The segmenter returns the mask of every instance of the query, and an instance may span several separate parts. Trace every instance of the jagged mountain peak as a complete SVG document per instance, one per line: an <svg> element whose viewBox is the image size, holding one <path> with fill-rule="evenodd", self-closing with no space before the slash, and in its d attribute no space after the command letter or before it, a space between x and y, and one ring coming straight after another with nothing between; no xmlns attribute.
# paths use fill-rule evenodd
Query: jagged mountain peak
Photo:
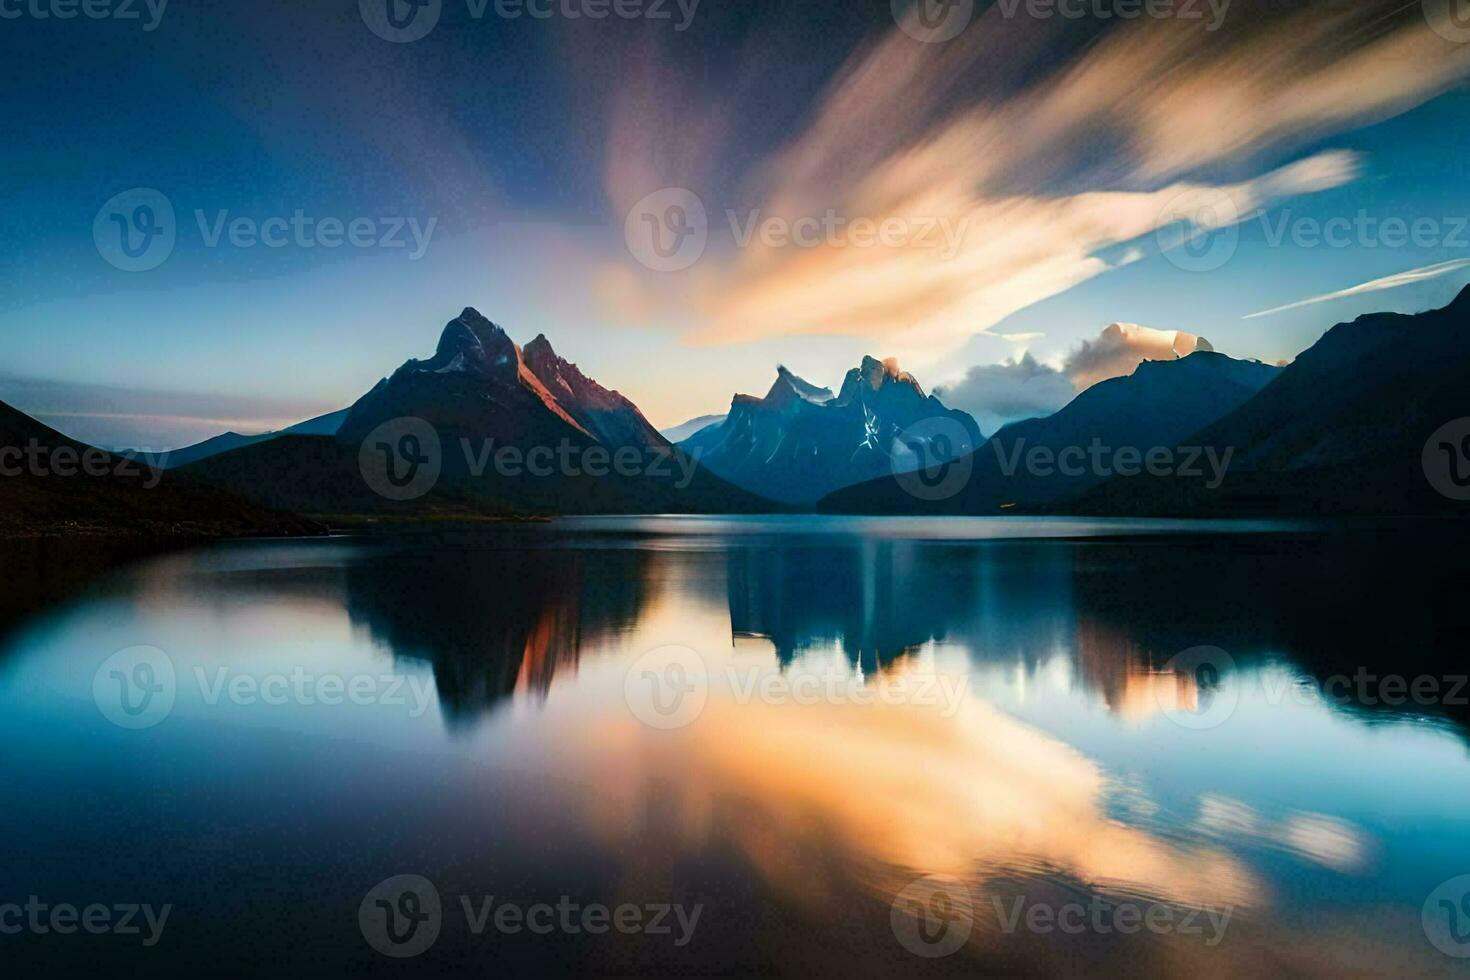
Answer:
<svg viewBox="0 0 1470 980"><path fill-rule="evenodd" d="M828 403L836 396L830 389L810 383L783 365L777 365L777 377L766 397L767 401L779 402L795 398L817 405Z"/></svg>
<svg viewBox="0 0 1470 980"><path fill-rule="evenodd" d="M907 372L900 369L896 358L879 359L866 354L858 367L848 371L836 401L845 404L850 404L855 401L866 401L865 389L879 395L895 390L908 389L920 400L926 399L927 395L914 377Z"/></svg>
<svg viewBox="0 0 1470 980"><path fill-rule="evenodd" d="M781 365L766 397L736 394L729 415L717 426L703 427L679 444L718 476L770 498L797 505L809 505L836 488L912 466L916 446L934 426L946 426L958 452L970 452L982 437L971 416L946 408L938 399L926 396L912 377L899 369L896 361L867 357L846 373L841 393L834 397L829 389L816 387Z"/></svg>

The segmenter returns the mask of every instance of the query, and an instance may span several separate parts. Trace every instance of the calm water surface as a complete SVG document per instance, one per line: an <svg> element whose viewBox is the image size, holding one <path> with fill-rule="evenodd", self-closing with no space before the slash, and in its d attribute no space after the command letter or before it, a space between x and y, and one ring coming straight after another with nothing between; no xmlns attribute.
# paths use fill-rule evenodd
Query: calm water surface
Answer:
<svg viewBox="0 0 1470 980"><path fill-rule="evenodd" d="M0 955L24 969L101 969L157 975L582 971L634 975L1090 973L1210 976L1249 972L1464 975L1425 935L1437 885L1470 870L1470 756L1453 677L1466 673L1464 535L1437 528L1322 532L1305 527L1006 519L916 520L589 518L450 535L235 544L145 563L0 640L1 902L173 906L155 946L129 935L0 934ZM417 957L392 960L371 946L372 888L396 875L421 875L441 898L437 937ZM634 905L650 928L654 906L677 905L698 919L641 930L476 928L470 910ZM1440 696L1387 705L1397 689L1353 676L1435 678ZM1122 917L1124 907L1155 916L1152 929Z"/></svg>

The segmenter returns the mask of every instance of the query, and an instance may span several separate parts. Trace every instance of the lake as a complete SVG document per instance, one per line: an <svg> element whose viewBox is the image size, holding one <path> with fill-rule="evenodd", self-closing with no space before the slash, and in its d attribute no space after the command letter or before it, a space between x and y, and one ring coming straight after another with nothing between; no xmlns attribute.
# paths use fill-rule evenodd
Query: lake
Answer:
<svg viewBox="0 0 1470 980"><path fill-rule="evenodd" d="M1469 961L1470 839L1465 532L1435 524L1355 527L1025 519L603 518L393 536L232 543L143 561L15 628L0 642L1 954L14 969L166 975L583 971L627 976L1093 974L1456 974Z"/></svg>

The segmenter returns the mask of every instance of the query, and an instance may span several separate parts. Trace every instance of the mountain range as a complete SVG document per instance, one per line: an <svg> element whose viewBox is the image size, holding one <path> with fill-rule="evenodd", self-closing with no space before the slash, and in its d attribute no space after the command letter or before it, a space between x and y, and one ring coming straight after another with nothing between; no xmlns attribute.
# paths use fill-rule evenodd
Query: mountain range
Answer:
<svg viewBox="0 0 1470 980"><path fill-rule="evenodd" d="M169 452L162 460L166 468L181 468L211 457L284 436L297 435L335 435L348 414L344 409L305 421L281 430L253 435L245 435L232 431L215 436L196 444Z"/></svg>
<svg viewBox="0 0 1470 980"><path fill-rule="evenodd" d="M1027 512L1141 516L1458 513L1470 495L1470 320L1469 287L1446 308L1414 315L1372 314L1334 327L1287 367L1277 367L1202 350L1177 359L1142 363L1131 375L1095 383L1052 416L1013 423L985 440L970 415L947 408L895 364L868 357L847 372L837 393L781 368L765 396L735 395L728 415L709 419L674 446L627 398L588 377L540 335L522 349L500 327L469 308L444 326L432 357L409 360L346 409L264 436L223 435L175 456L167 472L77 442L14 409L0 404L0 461L9 464L38 449L48 462L89 459L97 472L71 477L24 467L0 479L0 536L120 532L165 537L313 533L326 523L588 513L748 513L798 509L850 513L987 514ZM380 477L429 462L432 442L434 479L411 497L385 491ZM914 482L958 471L954 492L915 495ZM399 428L407 418L428 434L405 442ZM1174 467L1140 466L1155 453Z"/></svg>
<svg viewBox="0 0 1470 980"><path fill-rule="evenodd" d="M915 470L926 459L965 455L981 442L980 429L968 414L947 408L935 397L926 395L912 375L899 370L895 362L867 357L847 372L838 393L808 382L781 366L766 396L735 395L726 419L687 438L678 446L717 475L750 491L790 505L809 506L835 490L885 474Z"/></svg>
<svg viewBox="0 0 1470 980"><path fill-rule="evenodd" d="M1095 467L1088 456L1078 460L1077 449L1089 450L1095 443L1110 456L1118 450L1135 449L1142 453L1154 447L1171 447L1241 406L1272 382L1281 369L1255 361L1237 360L1216 352L1198 351L1173 361L1145 361L1131 375L1102 381L1084 390L1071 403L1051 416L1007 424L962 464L970 472L961 492L934 502L916 498L909 491L910 483L890 477L840 490L822 502L822 509L852 513L917 511L960 514L999 513L1012 508L1031 509L1076 495L1106 479L1108 467ZM1062 455L1072 447L1072 457Z"/></svg>
<svg viewBox="0 0 1470 980"><path fill-rule="evenodd" d="M1379 515L1463 513L1464 502L1439 488L1462 477L1458 467L1470 465L1470 421L1462 442L1428 445L1443 425L1470 418L1470 290L1469 286L1447 307L1414 315L1372 314L1335 326L1292 363L1279 370L1202 351L1176 361L1143 363L1130 377L1098 383L1053 417L1007 426L968 460L973 472L963 491L939 503L916 499L898 480L887 478L840 490L819 503L820 510L849 513L991 513L1009 510L1123 516ZM1194 462L1168 473L1089 473L1080 477L1034 473L1022 463L1009 476L997 475L1000 461L1015 462L1017 444L1028 439L1027 448L1088 447L1095 438L1113 450L1167 448L1174 463Z"/></svg>
<svg viewBox="0 0 1470 980"><path fill-rule="evenodd" d="M1221 485L1212 488L1199 478L1110 480L1069 504L1073 512L1164 515L1383 514L1464 513L1470 480L1470 421L1451 438L1435 437L1447 425L1470 418L1470 290L1467 286L1449 306L1415 315L1373 313L1333 327L1254 398L1190 438L1197 445L1235 448L1234 459Z"/></svg>
<svg viewBox="0 0 1470 980"><path fill-rule="evenodd" d="M192 476L279 509L329 516L353 514L445 515L478 514L754 512L772 509L769 502L720 480L673 447L628 399L585 376L576 365L560 357L543 335L521 349L502 328L468 307L444 327L432 357L409 360L352 405L335 436L285 436L204 460L185 469ZM408 418L428 427L437 443L440 474L428 490L408 501L388 498L363 480L364 446L373 454L378 433Z"/></svg>
<svg viewBox="0 0 1470 980"><path fill-rule="evenodd" d="M0 405L0 537L119 535L162 539L317 533L326 530L311 522L274 512L232 494L157 468L150 458L111 453L77 442L7 405Z"/></svg>

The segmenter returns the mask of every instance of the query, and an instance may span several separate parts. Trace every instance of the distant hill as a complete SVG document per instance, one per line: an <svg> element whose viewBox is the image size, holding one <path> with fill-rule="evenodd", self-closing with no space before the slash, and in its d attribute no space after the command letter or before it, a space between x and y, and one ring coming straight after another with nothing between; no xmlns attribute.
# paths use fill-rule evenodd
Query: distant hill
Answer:
<svg viewBox="0 0 1470 980"><path fill-rule="evenodd" d="M338 411L299 423L282 430L253 435L244 435L234 432L224 433L191 446L172 451L166 455L165 466L171 469L181 468L216 455L274 439L284 435L335 435L348 414L348 409Z"/></svg>
<svg viewBox="0 0 1470 980"><path fill-rule="evenodd" d="M903 482L889 476L832 494L820 503L821 510L846 513L938 513L981 514L1002 513L1013 508L1033 510L1074 495L1106 480L1110 472L1093 466L1092 457L1076 455L1096 444L1112 453L1122 449L1144 454L1154 447L1171 447L1247 402L1276 378L1281 369L1254 361L1238 360L1216 352L1199 351L1177 360L1144 362L1129 376L1110 379L1091 386L1053 416L1016 422L1003 428L959 466L969 468L969 477L957 493L932 502L915 497ZM1035 452L1067 464L1033 467L1027 462Z"/></svg>
<svg viewBox="0 0 1470 980"><path fill-rule="evenodd" d="M896 364L866 356L859 366L848 371L838 394L809 383L782 366L764 398L736 394L726 419L717 426L704 427L679 445L717 475L749 491L793 506L810 506L834 490L897 471L912 470L934 449L933 434L943 428L945 451L961 455L980 443L981 435L972 417L926 395L912 375L898 370Z"/></svg>
<svg viewBox="0 0 1470 980"><path fill-rule="evenodd" d="M1068 506L1081 513L1242 515L1251 514L1399 514L1466 513L1467 504L1438 492L1429 478L1449 479L1450 452L1465 457L1465 445L1430 446L1430 438L1449 422L1470 417L1470 290L1468 286L1449 307L1416 315L1374 314L1336 325L1255 398L1190 438L1197 444L1233 448L1234 455L1224 483L1212 490L1200 480L1143 478L1109 481Z"/></svg>
<svg viewBox="0 0 1470 980"><path fill-rule="evenodd" d="M678 444L706 428L723 423L727 419L727 414L712 414L697 417L669 428L660 430L660 434L671 443Z"/></svg>
<svg viewBox="0 0 1470 980"><path fill-rule="evenodd" d="M151 468L143 459L108 453L71 439L7 405L0 405L0 536L91 535L136 538L197 538L314 533L323 530L317 524L275 512L189 478Z"/></svg>

